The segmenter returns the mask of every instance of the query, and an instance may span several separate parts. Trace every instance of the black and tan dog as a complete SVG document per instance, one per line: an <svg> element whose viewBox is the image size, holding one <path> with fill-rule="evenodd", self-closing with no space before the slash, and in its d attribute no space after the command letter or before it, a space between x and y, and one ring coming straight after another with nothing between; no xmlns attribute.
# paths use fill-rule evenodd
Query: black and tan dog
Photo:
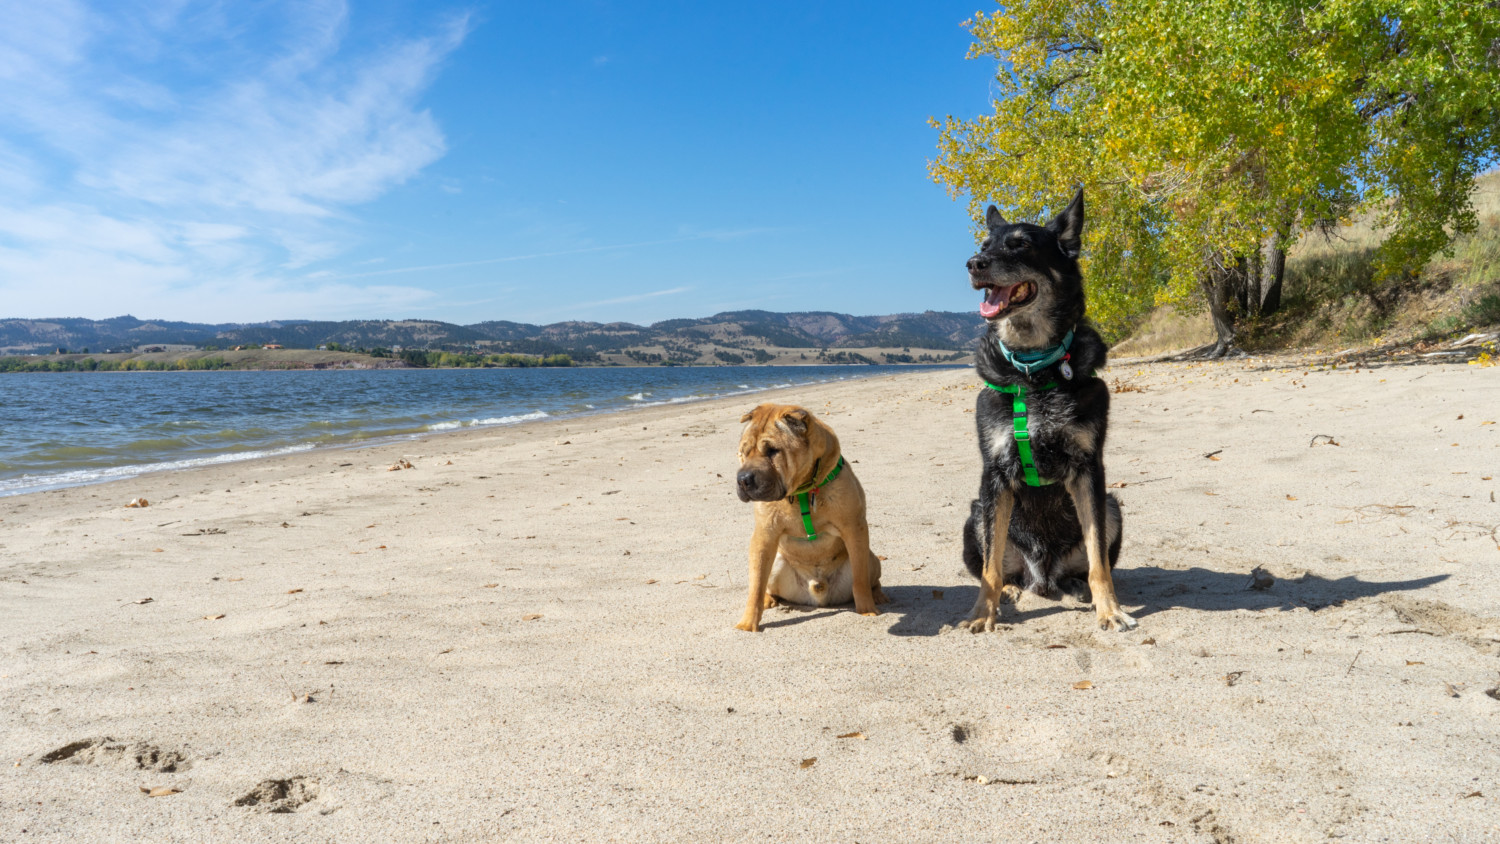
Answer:
<svg viewBox="0 0 1500 844"><path fill-rule="evenodd" d="M755 501L755 527L749 546L749 596L738 629L757 633L762 612L779 598L793 604L828 606L853 601L860 615L877 615L876 604L887 602L880 588L880 561L870 550L864 490L842 456L837 435L825 424L800 406L762 404L741 418L746 425L739 444L740 467L736 477L736 490L741 501Z"/></svg>
<svg viewBox="0 0 1500 844"><path fill-rule="evenodd" d="M1023 589L1053 597L1061 590L1093 602L1100 628L1122 632L1138 625L1119 605L1111 576L1121 545L1121 515L1117 500L1107 494L1103 461L1109 399L1108 387L1093 372L1105 365L1106 347L1097 332L1084 320L1085 301L1078 259L1085 213L1081 189L1064 211L1045 226L1007 222L993 205L987 211L988 234L979 252L967 262L972 287L986 293L979 312L989 323L976 355L977 371L987 384L977 398L976 417L983 468L979 498L973 501L964 536L964 560L969 571L981 580L980 595L963 626L974 632L993 630L1001 598L1014 601Z"/></svg>

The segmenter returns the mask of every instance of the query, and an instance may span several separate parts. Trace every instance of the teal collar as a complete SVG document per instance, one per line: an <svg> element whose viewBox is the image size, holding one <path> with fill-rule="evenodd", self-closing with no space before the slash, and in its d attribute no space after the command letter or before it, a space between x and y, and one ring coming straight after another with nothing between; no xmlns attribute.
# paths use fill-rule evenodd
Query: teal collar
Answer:
<svg viewBox="0 0 1500 844"><path fill-rule="evenodd" d="M815 463L813 477L809 482L794 493L802 520L807 540L812 541L817 540L817 534L813 526L811 515L812 501L822 487L826 486L836 479L844 467L844 460L841 455L831 472L818 483L817 478L817 464Z"/></svg>
<svg viewBox="0 0 1500 844"><path fill-rule="evenodd" d="M1038 351L1012 351L996 336L995 342L1003 357L1012 365L1029 378L1035 373L1048 367L1067 357L1074 338L1074 330L1070 328L1059 345L1052 348ZM1062 371L1065 378L1071 379L1071 368L1065 365Z"/></svg>

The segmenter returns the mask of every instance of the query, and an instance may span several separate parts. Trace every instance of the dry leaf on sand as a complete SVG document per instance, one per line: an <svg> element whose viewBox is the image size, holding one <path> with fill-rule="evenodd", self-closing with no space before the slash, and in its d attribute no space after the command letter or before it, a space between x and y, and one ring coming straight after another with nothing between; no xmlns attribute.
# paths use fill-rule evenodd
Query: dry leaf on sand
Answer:
<svg viewBox="0 0 1500 844"><path fill-rule="evenodd" d="M525 615L522 618L523 621L529 621L538 620L544 617L542 614L533 613Z"/></svg>
<svg viewBox="0 0 1500 844"><path fill-rule="evenodd" d="M203 617L206 620L216 620L225 618L225 614L220 613L218 614L207 615Z"/></svg>
<svg viewBox="0 0 1500 844"><path fill-rule="evenodd" d="M1093 686L1092 682L1087 680L1083 680L1073 684L1072 688L1076 690L1087 690L1092 688Z"/></svg>
<svg viewBox="0 0 1500 844"><path fill-rule="evenodd" d="M161 786L152 788L140 787L140 790L149 797L156 797L167 796L180 793L179 790L169 787Z"/></svg>
<svg viewBox="0 0 1500 844"><path fill-rule="evenodd" d="M813 757L811 758L803 759L800 763L799 767L802 769L807 769L812 767L817 762L817 757Z"/></svg>
<svg viewBox="0 0 1500 844"><path fill-rule="evenodd" d="M837 739L855 739L866 740L867 736L861 732L857 731L839 735L838 734Z"/></svg>

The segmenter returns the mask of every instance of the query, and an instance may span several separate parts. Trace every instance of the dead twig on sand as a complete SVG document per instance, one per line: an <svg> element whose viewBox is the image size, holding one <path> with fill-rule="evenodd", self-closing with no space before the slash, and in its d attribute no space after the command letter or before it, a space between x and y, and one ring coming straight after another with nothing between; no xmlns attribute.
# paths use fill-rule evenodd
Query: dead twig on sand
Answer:
<svg viewBox="0 0 1500 844"><path fill-rule="evenodd" d="M1379 521L1393 517L1405 517L1418 508L1414 505L1400 505L1369 504L1351 509L1360 523Z"/></svg>

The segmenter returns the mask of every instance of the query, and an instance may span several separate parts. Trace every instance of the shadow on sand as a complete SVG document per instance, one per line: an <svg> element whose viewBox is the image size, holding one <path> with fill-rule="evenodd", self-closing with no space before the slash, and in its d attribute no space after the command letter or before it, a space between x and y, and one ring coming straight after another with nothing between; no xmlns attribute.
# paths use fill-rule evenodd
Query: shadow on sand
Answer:
<svg viewBox="0 0 1500 844"><path fill-rule="evenodd" d="M1145 566L1117 569L1115 579L1118 595L1126 610L1138 619L1173 608L1213 612L1248 610L1258 611L1306 609L1313 612L1353 600L1395 592L1420 590L1449 578L1444 574L1394 581L1364 581L1355 577L1325 578L1309 573L1294 579L1277 580L1266 589L1252 589L1249 575L1216 571L1199 567L1182 570ZM966 618L979 593L977 585L957 586L886 586L885 591L892 601L882 607L883 613L897 618L888 631L897 636L932 636ZM1009 626L1059 613L1090 612L1089 607L1071 600L1053 601L1028 595L1020 612L1013 605L1002 605L1000 622Z"/></svg>

